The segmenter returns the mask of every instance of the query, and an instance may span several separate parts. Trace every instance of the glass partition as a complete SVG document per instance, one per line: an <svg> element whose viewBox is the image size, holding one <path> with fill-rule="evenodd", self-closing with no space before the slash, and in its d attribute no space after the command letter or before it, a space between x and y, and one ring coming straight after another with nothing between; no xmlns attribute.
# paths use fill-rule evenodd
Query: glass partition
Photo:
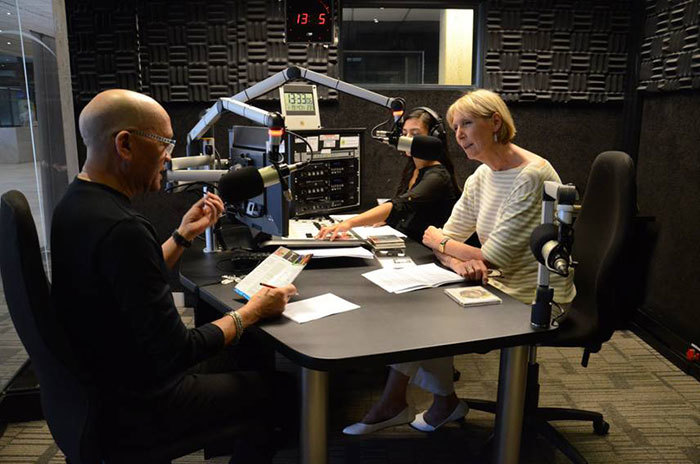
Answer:
<svg viewBox="0 0 700 464"><path fill-rule="evenodd" d="M59 78L56 48L56 28L51 0L11 0L0 4L0 195L12 189L22 192L28 200L34 219L47 270L50 256L49 243L50 221L54 206L67 188L68 179L61 100L59 96ZM16 337L5 305L4 292L0 285L0 331L4 334L0 341L0 389L4 386L26 359L26 354Z"/></svg>

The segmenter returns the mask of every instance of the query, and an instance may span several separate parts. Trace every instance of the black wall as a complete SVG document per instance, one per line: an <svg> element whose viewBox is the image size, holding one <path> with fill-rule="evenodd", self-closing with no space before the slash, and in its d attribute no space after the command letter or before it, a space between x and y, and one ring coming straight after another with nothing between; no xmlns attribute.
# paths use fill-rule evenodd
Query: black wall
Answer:
<svg viewBox="0 0 700 464"><path fill-rule="evenodd" d="M640 104L639 153L637 161L638 200L641 214L654 217L654 221L648 228L656 234L655 240L645 242L646 248L640 248L639 253L651 252L646 291L641 306L635 316L635 321L644 337L671 360L700 379L700 365L687 362L683 357L690 344L700 345L700 323L697 316L700 287L697 276L697 264L700 258L698 243L700 236L700 136L698 129L700 114L700 0L648 0L644 2L643 29L640 46L635 52L640 63L638 89L634 96Z"/></svg>
<svg viewBox="0 0 700 464"><path fill-rule="evenodd" d="M697 268L700 261L700 145L698 126L700 119L700 91L689 91L670 94L646 95L644 105L638 167L638 197L641 214L654 216L658 235L652 255L646 298L641 309L641 315L650 320L640 319L641 324L655 335L659 341L681 356L692 342L700 346L700 323L698 319L698 303L700 299Z"/></svg>

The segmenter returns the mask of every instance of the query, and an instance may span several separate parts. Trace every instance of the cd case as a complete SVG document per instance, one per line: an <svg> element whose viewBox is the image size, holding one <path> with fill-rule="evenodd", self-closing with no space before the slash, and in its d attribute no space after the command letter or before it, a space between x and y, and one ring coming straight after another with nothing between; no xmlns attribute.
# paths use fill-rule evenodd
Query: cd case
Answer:
<svg viewBox="0 0 700 464"><path fill-rule="evenodd" d="M501 304L502 300L482 286L470 286L468 287L461 287L444 289L444 292L452 299L463 307L486 305Z"/></svg>

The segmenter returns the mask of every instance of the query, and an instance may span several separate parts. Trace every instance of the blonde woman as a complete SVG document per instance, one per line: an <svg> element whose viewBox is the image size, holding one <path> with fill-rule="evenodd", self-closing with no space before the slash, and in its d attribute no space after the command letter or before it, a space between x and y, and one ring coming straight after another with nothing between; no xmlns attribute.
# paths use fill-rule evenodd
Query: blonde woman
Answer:
<svg viewBox="0 0 700 464"><path fill-rule="evenodd" d="M537 264L529 249L529 236L540 220L543 182L548 180L560 182L560 178L547 160L511 142L517 133L511 114L501 97L490 91L481 89L466 94L451 105L447 113L448 124L454 131L457 142L468 158L482 163L467 180L462 194L443 228L427 227L422 242L433 250L441 263L468 279L489 283L522 302L530 304L534 298L537 284ZM392 365L383 395L361 421L345 428L344 433L353 435L369 433L391 426L406 423L421 431L433 431L448 422L463 419L468 411L468 406L456 397L452 380L452 357ZM433 404L418 415L406 401L406 389L410 382L433 393ZM565 278L553 277L551 283L555 291L555 300L560 303L570 302L575 295L572 276ZM476 231L483 246L477 249L463 242ZM486 276L489 267L502 270L502 277L488 280Z"/></svg>

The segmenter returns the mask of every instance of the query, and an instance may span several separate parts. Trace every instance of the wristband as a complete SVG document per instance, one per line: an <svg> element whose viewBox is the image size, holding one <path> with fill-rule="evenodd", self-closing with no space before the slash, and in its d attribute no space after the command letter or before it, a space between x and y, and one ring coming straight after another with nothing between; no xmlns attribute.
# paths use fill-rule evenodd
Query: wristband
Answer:
<svg viewBox="0 0 700 464"><path fill-rule="evenodd" d="M175 229L172 234L172 237L177 245L182 247L187 248L191 247L192 243L192 241L188 240L183 236L179 233L177 229Z"/></svg>
<svg viewBox="0 0 700 464"><path fill-rule="evenodd" d="M232 344L237 344L240 340L244 331L243 323L242 319L240 315L237 311L230 311L225 314L233 318L236 328L236 333Z"/></svg>
<svg viewBox="0 0 700 464"><path fill-rule="evenodd" d="M451 239L448 237L446 237L442 239L443 240L439 243L439 247L438 249L440 253L445 253L445 251L446 243Z"/></svg>

